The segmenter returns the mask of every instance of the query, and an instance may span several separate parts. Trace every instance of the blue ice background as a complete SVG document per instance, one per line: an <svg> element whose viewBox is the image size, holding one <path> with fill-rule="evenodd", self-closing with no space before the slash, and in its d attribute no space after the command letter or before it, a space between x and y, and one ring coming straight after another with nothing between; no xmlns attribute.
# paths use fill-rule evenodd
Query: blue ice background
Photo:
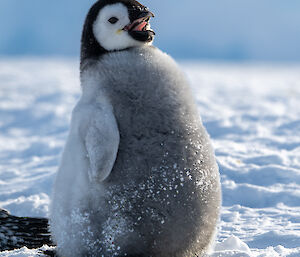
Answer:
<svg viewBox="0 0 300 257"><path fill-rule="evenodd" d="M300 0L223 0L219 1L213 0L188 0L184 1L166 0L142 0L141 2L148 6L155 12L156 17L151 24L157 33L155 44L177 58L189 58L240 60L287 61L300 61ZM78 56L79 52L82 23L93 0L0 0L0 55L48 55Z"/></svg>

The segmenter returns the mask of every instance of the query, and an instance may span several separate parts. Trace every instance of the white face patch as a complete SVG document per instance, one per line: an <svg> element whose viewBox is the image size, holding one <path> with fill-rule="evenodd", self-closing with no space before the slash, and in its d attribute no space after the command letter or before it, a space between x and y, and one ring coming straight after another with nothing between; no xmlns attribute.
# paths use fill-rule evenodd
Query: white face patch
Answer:
<svg viewBox="0 0 300 257"><path fill-rule="evenodd" d="M118 50L122 50L130 47L139 46L143 45L148 43L138 41L134 39L129 35L127 31L121 30L130 23L129 14L126 6L120 3L108 5L101 9L95 22L93 28L94 35L97 40L101 46L105 49L109 51ZM114 23L108 22L111 18Z"/></svg>

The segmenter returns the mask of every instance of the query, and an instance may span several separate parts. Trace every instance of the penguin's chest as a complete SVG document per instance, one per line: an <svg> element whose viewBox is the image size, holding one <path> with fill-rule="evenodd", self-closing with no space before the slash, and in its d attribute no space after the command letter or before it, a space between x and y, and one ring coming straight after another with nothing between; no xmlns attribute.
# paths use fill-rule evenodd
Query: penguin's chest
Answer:
<svg viewBox="0 0 300 257"><path fill-rule="evenodd" d="M178 95L174 94L172 90L167 91L164 85L143 84L139 86L131 87L130 90L119 90L118 94L114 94L111 99L119 129L120 137L120 144L117 158L112 176L122 173L123 177L131 178L133 174L142 180L156 173L160 173L163 167L173 167L179 165L183 167L192 167L192 163L187 163L187 160L182 160L182 157L187 156L194 147L190 145L192 141L192 134L198 134L199 130L188 131L186 118L188 115L183 113L182 109L185 104Z"/></svg>
<svg viewBox="0 0 300 257"><path fill-rule="evenodd" d="M172 101L170 96L166 97L166 94L163 89L155 85L147 85L146 81L143 85L141 81L141 84L134 84L124 90L124 87L111 97L114 108L114 113L116 117L121 135L128 138L133 137L141 140L146 137L152 137L170 131L172 126L176 126L176 122L173 114L176 113L176 105L174 99Z"/></svg>

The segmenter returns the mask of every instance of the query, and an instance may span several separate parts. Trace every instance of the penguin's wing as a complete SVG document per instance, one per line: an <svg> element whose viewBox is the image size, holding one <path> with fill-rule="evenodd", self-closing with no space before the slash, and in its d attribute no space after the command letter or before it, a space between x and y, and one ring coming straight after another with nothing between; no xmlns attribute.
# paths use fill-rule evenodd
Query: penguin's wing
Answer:
<svg viewBox="0 0 300 257"><path fill-rule="evenodd" d="M85 144L88 156L89 164L89 168L88 172L90 181L93 182L101 182L105 180L109 175L112 169L117 156L120 138L119 132L116 120L111 108L97 108L97 111L90 121L85 139Z"/></svg>

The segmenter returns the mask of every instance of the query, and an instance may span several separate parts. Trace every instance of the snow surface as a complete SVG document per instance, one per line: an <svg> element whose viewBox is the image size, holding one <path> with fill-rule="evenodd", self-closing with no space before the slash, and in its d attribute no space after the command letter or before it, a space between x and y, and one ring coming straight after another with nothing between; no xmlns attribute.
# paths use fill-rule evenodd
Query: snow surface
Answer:
<svg viewBox="0 0 300 257"><path fill-rule="evenodd" d="M183 62L182 66L191 82L203 121L212 138L220 168L223 188L223 208L216 245L212 257L228 256L233 257L300 257L300 100L300 65L273 65ZM71 59L25 59L0 59L0 207L8 209L13 215L30 216L47 216L52 185L61 152L67 135L71 112L80 94L78 62ZM1 252L0 256L37 256L37 251L23 248L9 252Z"/></svg>

